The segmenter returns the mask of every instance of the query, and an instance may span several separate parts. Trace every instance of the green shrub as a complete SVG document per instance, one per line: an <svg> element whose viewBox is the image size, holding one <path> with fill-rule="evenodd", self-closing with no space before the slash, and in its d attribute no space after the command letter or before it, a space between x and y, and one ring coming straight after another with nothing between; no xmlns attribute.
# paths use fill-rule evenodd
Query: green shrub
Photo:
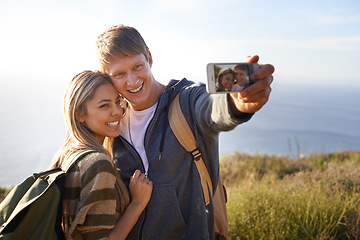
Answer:
<svg viewBox="0 0 360 240"><path fill-rule="evenodd" d="M282 158L277 159L265 155L253 157L255 163L251 163L251 157L236 155L227 158L221 167L230 166L227 170L231 176L237 176L233 181L227 174L224 178L228 188L228 201L229 239L345 239L360 239L360 193L359 189L360 177L360 168L359 153L353 152L346 152L334 154L313 156L305 159L293 160ZM237 161L241 163L234 163L230 161ZM269 163L263 162L269 159Z"/></svg>
<svg viewBox="0 0 360 240"><path fill-rule="evenodd" d="M228 208L229 230L229 239L330 239L334 239L338 234L345 234L339 231L346 222L344 217L347 216L348 224L360 219L355 213L354 202L358 203L360 198L359 194L350 195L338 189L330 194L325 190L323 185L319 182L311 184L307 183L299 183L283 180L282 183L274 183L270 184L266 183L253 184L244 188L230 188L228 192L229 194ZM349 227L355 232L359 230L355 226Z"/></svg>

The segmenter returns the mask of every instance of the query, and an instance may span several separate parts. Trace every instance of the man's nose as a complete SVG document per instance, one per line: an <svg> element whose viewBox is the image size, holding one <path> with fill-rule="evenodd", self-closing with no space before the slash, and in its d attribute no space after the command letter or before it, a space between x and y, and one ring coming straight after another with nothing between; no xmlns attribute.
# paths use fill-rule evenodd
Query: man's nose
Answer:
<svg viewBox="0 0 360 240"><path fill-rule="evenodd" d="M139 80L138 79L136 75L132 73L129 73L128 76L127 80L127 84L130 86L137 86Z"/></svg>

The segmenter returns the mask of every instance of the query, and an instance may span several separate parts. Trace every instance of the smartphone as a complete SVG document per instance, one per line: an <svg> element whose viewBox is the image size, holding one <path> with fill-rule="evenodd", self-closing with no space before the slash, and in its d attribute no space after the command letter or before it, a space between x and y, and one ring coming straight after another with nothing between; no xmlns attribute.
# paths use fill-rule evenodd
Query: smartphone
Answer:
<svg viewBox="0 0 360 240"><path fill-rule="evenodd" d="M207 91L211 94L221 93L238 92L252 84L254 82L250 79L250 75L256 71L261 67L256 63L208 63L207 66Z"/></svg>

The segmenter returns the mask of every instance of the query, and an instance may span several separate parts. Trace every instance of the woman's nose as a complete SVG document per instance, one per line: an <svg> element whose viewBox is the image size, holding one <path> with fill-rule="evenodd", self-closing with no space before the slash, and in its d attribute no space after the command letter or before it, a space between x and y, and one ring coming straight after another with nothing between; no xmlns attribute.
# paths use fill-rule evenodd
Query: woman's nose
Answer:
<svg viewBox="0 0 360 240"><path fill-rule="evenodd" d="M123 108L121 106L115 105L115 106L112 111L112 116L122 116L123 112Z"/></svg>

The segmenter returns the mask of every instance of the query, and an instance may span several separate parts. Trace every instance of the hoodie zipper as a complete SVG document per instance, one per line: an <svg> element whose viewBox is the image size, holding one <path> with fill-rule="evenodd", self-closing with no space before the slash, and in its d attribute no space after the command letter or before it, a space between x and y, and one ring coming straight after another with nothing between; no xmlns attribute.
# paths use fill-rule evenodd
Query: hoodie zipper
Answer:
<svg viewBox="0 0 360 240"><path fill-rule="evenodd" d="M120 136L123 141L125 142L129 150L130 150L129 148L131 148L132 151L129 152L134 152L136 156L135 158L139 161L140 161L142 168L141 170L144 172L145 172L145 167L141 158L141 157L133 145L124 138L125 137Z"/></svg>
<svg viewBox="0 0 360 240"><path fill-rule="evenodd" d="M146 147L145 140L148 134L149 130L153 124L154 122L158 120L159 116L157 113L159 108L159 104L158 104L154 113L154 115L149 124L146 130L144 138L144 144L145 150L146 152ZM158 160L161 160L164 141L164 137L166 132L167 126L165 123L162 131L162 135L160 143ZM140 225L139 232L139 239L143 239L143 230L147 213L147 207L145 207L144 212L144 217ZM175 86L173 86L166 90L168 99L166 109L166 118L168 114L169 105L171 100L170 99L170 95L171 91L175 90ZM135 151L142 164L145 173L145 168L142 161L140 156L134 147L125 139L124 139Z"/></svg>
<svg viewBox="0 0 360 240"><path fill-rule="evenodd" d="M140 161L142 167L142 171L145 172L145 168L142 160L140 155L132 144L124 138L125 137L120 136L122 140L126 143L127 147L130 152L135 152L136 156L135 158L139 161ZM145 207L144 212L144 216L140 225L138 235L139 233L139 239L143 239L143 229L145 222L146 217L147 207Z"/></svg>

